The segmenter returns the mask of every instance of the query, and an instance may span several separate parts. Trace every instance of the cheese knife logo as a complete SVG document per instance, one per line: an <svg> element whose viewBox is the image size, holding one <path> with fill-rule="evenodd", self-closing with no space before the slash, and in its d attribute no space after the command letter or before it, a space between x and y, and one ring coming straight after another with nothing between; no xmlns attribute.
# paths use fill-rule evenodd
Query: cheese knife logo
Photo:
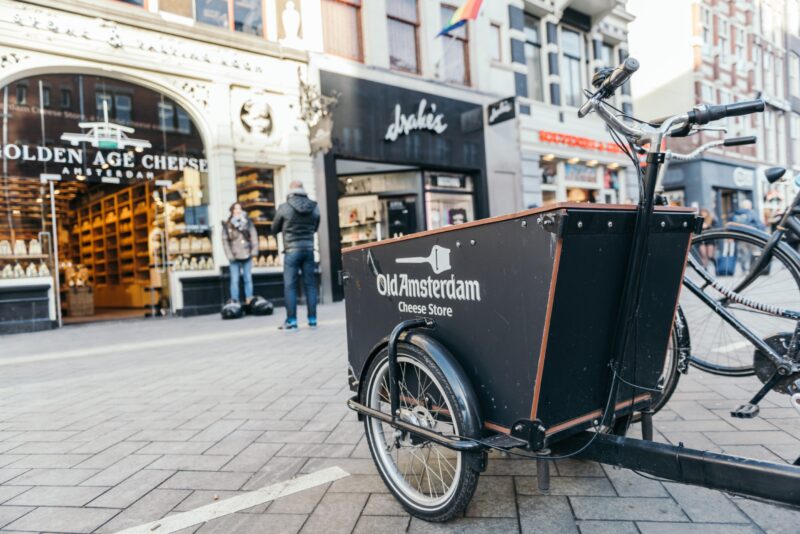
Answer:
<svg viewBox="0 0 800 534"><path fill-rule="evenodd" d="M435 274L440 274L449 270L452 268L450 261L450 249L438 245L434 245L428 257L420 257L398 258L396 259L396 263L403 264L417 264L426 263L430 265Z"/></svg>

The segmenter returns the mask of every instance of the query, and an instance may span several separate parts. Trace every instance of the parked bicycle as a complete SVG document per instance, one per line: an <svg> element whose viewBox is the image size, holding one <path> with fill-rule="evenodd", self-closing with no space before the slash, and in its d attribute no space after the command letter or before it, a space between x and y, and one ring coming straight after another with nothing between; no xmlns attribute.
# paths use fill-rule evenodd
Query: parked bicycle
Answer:
<svg viewBox="0 0 800 534"><path fill-rule="evenodd" d="M680 376L687 373L690 366L721 376L757 376L764 386L747 402L731 411L731 416L743 418L755 417L759 411L758 404L771 389L791 396L791 405L800 411L800 356L797 345L791 342L800 325L800 255L786 242L785 236L800 235L800 223L797 219L800 208L799 192L771 235L751 226L730 221L724 228L709 230L693 238L684 279L684 286L675 320L661 385L663 389L654 401L653 410L658 411L666 404L677 386ZM725 142L715 141L688 155L668 153L667 159L693 159L703 150ZM773 168L766 171L767 180L773 184L783 176L785 169ZM735 144L754 143L754 138L736 139ZM800 175L794 180L800 188Z"/></svg>

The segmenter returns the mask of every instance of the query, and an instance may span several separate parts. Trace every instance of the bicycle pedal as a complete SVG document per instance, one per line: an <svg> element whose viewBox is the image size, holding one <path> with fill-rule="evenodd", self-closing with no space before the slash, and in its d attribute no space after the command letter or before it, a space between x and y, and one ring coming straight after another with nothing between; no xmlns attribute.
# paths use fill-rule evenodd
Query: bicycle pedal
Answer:
<svg viewBox="0 0 800 534"><path fill-rule="evenodd" d="M740 406L734 410L731 411L731 416L737 418L748 419L756 417L759 413L760 409L758 405L749 403Z"/></svg>

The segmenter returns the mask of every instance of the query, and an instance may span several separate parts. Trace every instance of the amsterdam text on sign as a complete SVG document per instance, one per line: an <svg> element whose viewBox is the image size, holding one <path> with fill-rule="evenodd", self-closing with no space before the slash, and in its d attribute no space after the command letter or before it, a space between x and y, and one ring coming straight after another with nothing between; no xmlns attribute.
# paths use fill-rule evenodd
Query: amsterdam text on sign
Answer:
<svg viewBox="0 0 800 534"><path fill-rule="evenodd" d="M619 147L614 142L604 142L588 138L565 134L554 132L539 130L539 141L546 143L557 144L589 150L613 153L621 153Z"/></svg>

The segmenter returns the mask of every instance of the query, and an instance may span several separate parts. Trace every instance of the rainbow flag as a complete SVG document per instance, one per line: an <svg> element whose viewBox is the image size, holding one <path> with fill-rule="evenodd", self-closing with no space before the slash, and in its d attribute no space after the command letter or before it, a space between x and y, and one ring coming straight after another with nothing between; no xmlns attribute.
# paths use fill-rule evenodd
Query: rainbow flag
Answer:
<svg viewBox="0 0 800 534"><path fill-rule="evenodd" d="M456 10L446 26L441 30L437 36L441 36L449 33L449 32L462 26L469 20L476 20L483 2L483 0L466 0L464 4Z"/></svg>

